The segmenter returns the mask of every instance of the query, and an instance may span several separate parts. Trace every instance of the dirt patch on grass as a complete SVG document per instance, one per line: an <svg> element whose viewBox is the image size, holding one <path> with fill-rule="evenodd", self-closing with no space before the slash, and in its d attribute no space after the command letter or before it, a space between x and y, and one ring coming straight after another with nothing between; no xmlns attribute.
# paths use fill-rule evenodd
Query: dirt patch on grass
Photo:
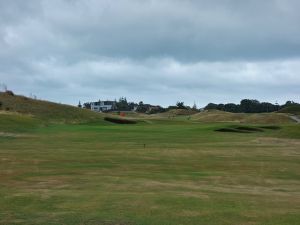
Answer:
<svg viewBox="0 0 300 225"><path fill-rule="evenodd" d="M17 188L23 191L24 194L31 193L36 193L47 198L48 196L48 191L53 190L59 190L69 188L72 182L69 177L65 176L61 176L33 177L18 179L15 178L23 175L22 173L14 171L11 172L13 173L7 174L0 174L0 180L6 187L10 188Z"/></svg>
<svg viewBox="0 0 300 225"><path fill-rule="evenodd" d="M34 137L34 135L24 134L13 133L5 132L0 132L0 137L11 137L15 138L20 137Z"/></svg>
<svg viewBox="0 0 300 225"><path fill-rule="evenodd" d="M300 146L300 140L296 139L279 138L267 137L262 137L255 139L253 142L261 144L273 145L278 146Z"/></svg>
<svg viewBox="0 0 300 225"><path fill-rule="evenodd" d="M206 193L208 192L231 193L259 195L277 196L294 197L295 195L299 195L299 191L297 191L298 183L293 185L289 185L289 187L286 192L279 191L272 186L268 187L252 185L239 185L217 184L219 185L214 184L204 181L200 183L196 182L197 183L189 182L168 182L150 181L152 182L147 182L147 186L166 188L166 187L170 188L179 189L184 189L191 190L189 192L196 194L199 198L198 191L204 192L203 193L209 197ZM182 190L182 193L187 193L187 191ZM191 194L185 196L191 195Z"/></svg>

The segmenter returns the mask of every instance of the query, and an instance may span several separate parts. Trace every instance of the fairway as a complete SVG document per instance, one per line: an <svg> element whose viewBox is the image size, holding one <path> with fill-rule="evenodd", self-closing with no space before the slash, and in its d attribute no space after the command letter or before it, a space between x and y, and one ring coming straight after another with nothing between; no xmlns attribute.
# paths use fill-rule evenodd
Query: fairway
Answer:
<svg viewBox="0 0 300 225"><path fill-rule="evenodd" d="M0 225L300 225L300 22L300 0L239 1L235 0L45 0L0 0Z"/></svg>
<svg viewBox="0 0 300 225"><path fill-rule="evenodd" d="M43 126L23 126L22 131L16 126L9 127L9 123L1 127L0 138L0 224L59 224L72 225L76 224L93 225L225 225L285 225L300 224L300 130L297 124L280 124L280 129L259 128L251 129L249 133L227 132L216 132L217 129L231 128L235 123L205 123L189 120L160 120L150 119L133 124L118 125L106 122L76 125L58 124ZM263 127L252 123L252 127ZM251 131L262 130L260 133Z"/></svg>

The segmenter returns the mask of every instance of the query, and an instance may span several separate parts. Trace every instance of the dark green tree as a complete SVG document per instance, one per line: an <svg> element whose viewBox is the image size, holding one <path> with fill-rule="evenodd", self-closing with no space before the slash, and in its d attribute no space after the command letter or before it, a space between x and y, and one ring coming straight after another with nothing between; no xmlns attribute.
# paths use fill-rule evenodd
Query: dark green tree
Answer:
<svg viewBox="0 0 300 225"><path fill-rule="evenodd" d="M148 108L141 100L139 103L136 111L142 113L146 113L148 109Z"/></svg>
<svg viewBox="0 0 300 225"><path fill-rule="evenodd" d="M184 102L179 102L179 100L176 104L177 108L180 109L186 109L187 108L184 104Z"/></svg>
<svg viewBox="0 0 300 225"><path fill-rule="evenodd" d="M91 109L91 103L88 102L83 104L83 108L87 109Z"/></svg>
<svg viewBox="0 0 300 225"><path fill-rule="evenodd" d="M205 107L204 109L207 110L211 110L219 108L218 107L218 105L214 103L210 103L206 106Z"/></svg>

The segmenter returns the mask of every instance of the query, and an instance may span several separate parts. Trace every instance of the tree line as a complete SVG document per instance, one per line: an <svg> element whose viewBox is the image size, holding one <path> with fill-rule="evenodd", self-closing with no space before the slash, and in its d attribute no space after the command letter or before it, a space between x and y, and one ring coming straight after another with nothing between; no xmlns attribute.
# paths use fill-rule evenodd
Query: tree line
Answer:
<svg viewBox="0 0 300 225"><path fill-rule="evenodd" d="M259 102L258 100L248 99L245 99L241 100L240 104L229 103L225 104L220 104L210 103L203 109L208 110L212 110L212 109L236 113L259 113L270 112L274 112L286 107L295 105L299 105L299 104L292 101L288 101L284 104L283 105L268 103L270 102Z"/></svg>
<svg viewBox="0 0 300 225"><path fill-rule="evenodd" d="M142 113L152 114L165 112L174 109L181 109L197 111L206 110L217 110L235 113L255 113L274 112L286 107L296 105L300 105L300 104L292 101L288 101L283 105L268 103L270 102L260 102L254 99L245 99L241 100L239 104L231 103L224 104L220 103L221 104L210 103L200 110L197 107L195 103L192 107L186 105L181 101L177 101L176 105L172 105L165 108L159 105L145 104L142 100L138 103L132 102L127 101L126 97L122 97L118 99L120 100L115 100L115 107L114 111L134 111ZM82 107L89 109L91 108L91 103L84 103ZM81 108L81 104L79 103L79 104Z"/></svg>

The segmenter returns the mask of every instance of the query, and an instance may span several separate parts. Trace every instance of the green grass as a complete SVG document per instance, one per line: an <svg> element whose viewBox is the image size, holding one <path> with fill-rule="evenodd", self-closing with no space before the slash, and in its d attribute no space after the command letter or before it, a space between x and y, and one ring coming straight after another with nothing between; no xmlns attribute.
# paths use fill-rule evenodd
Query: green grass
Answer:
<svg viewBox="0 0 300 225"><path fill-rule="evenodd" d="M76 224L93 225L205 225L209 224L216 225L234 224L275 225L300 224L300 126L292 123L273 124L282 129L270 129L262 128L265 132L237 133L222 133L214 130L226 127L241 127L239 123L205 123L185 117L174 118L142 118L146 122L129 125L121 125L100 121L96 123L74 124L48 124L40 117L1 113L0 118L0 224L57 224L72 225ZM243 127L267 127L262 124L243 124Z"/></svg>
<svg viewBox="0 0 300 225"><path fill-rule="evenodd" d="M28 115L22 115L15 113L11 113L1 112L0 110L0 132L19 132L31 130L36 128L40 126L41 122L41 121Z"/></svg>

